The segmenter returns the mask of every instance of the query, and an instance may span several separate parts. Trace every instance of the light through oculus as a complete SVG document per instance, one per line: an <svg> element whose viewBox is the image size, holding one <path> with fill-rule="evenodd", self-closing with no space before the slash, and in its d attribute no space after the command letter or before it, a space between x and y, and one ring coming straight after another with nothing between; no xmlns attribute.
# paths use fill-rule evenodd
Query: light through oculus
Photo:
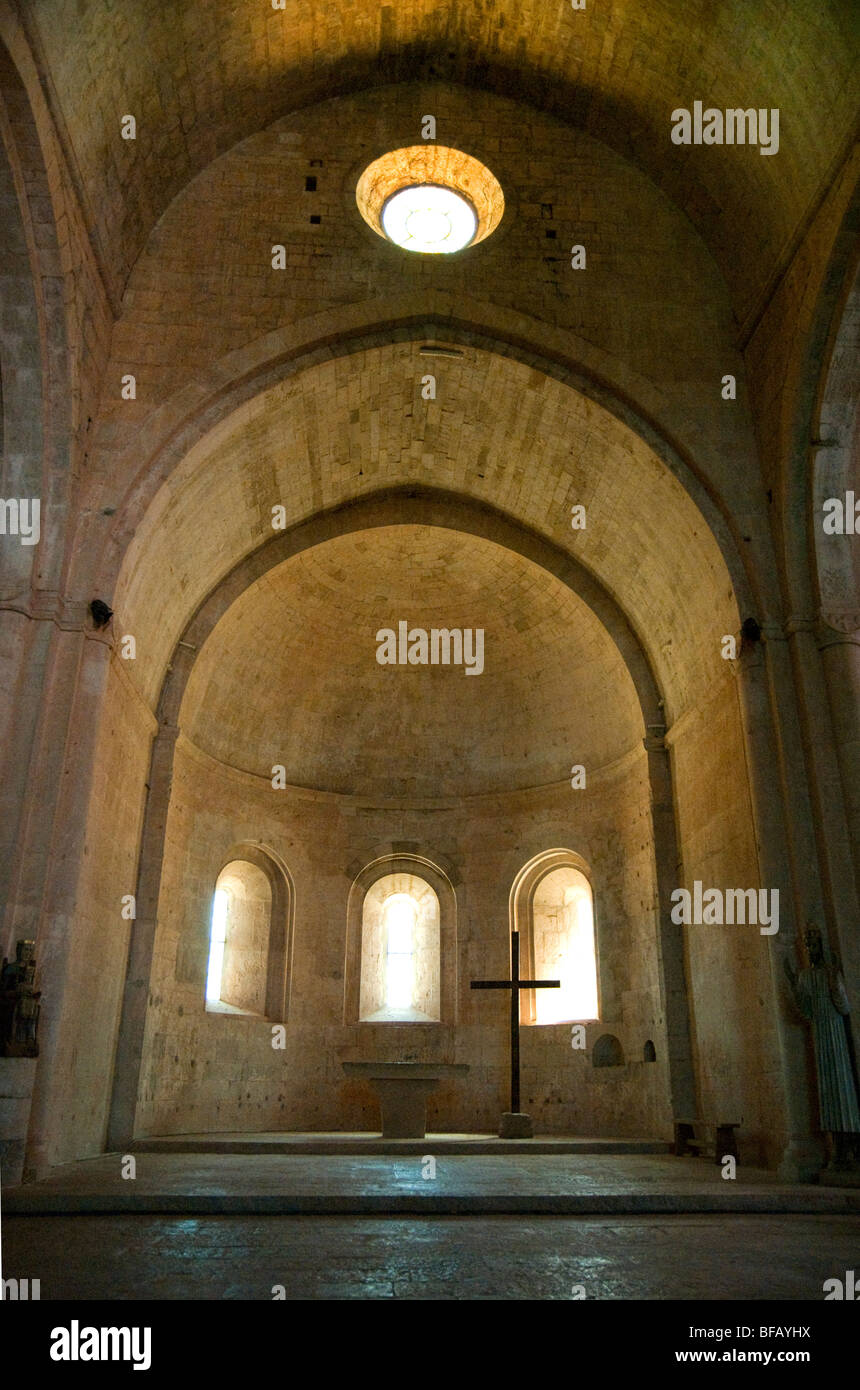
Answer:
<svg viewBox="0 0 860 1390"><path fill-rule="evenodd" d="M390 197L382 210L381 221L386 236L397 245L409 251L425 253L452 253L464 248L472 241L477 230L477 217L470 203L463 197L451 189L436 185L426 184L402 189Z"/></svg>

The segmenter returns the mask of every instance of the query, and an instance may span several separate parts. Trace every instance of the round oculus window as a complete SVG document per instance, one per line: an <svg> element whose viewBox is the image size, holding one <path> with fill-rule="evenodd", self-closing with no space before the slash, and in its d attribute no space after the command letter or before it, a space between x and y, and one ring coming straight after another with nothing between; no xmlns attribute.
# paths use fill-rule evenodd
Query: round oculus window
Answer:
<svg viewBox="0 0 860 1390"><path fill-rule="evenodd" d="M461 250L472 242L478 228L478 219L474 208L468 199L451 188L432 184L420 184L401 189L390 196L381 210L381 226L387 238L405 250L428 254L448 254Z"/></svg>

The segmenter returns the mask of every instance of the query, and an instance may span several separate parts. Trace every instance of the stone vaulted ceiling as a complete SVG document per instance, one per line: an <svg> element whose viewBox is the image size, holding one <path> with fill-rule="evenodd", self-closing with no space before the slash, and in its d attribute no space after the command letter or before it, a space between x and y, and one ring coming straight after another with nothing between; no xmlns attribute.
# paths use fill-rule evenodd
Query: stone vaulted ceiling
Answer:
<svg viewBox="0 0 860 1390"><path fill-rule="evenodd" d="M620 604L645 643L666 696L668 716L675 718L720 679L719 636L739 626L731 584L716 542L683 487L637 436L580 394L515 362L481 353L445 366L444 403L416 430L412 401L422 359L415 344L393 344L361 354L361 362L340 359L299 374L237 410L191 450L155 498L131 543L114 599L119 623L138 638L138 655L129 676L151 708L155 706L169 656L193 611L233 567L272 537L271 505L283 504L288 527L355 498L416 483L457 493L479 508L487 503L578 559ZM571 528L572 503L588 503L588 527L580 532ZM374 394L373 382L398 380L402 388Z"/></svg>
<svg viewBox="0 0 860 1390"><path fill-rule="evenodd" d="M291 111L349 92L402 80L449 81L501 94L545 110L602 140L643 168L689 216L714 253L731 288L739 321L749 321L781 272L849 141L856 105L849 32L859 13L850 0L589 0L585 11L574 11L566 0L401 1L388 5L365 0L285 0L285 10L274 10L266 0L35 0L20 7L49 75L49 91L105 274L117 299L158 218L192 177L230 147ZM677 147L669 139L671 111L699 100L718 107L781 108L780 154L763 158L755 150ZM134 143L118 138L123 114L135 114L140 132Z"/></svg>
<svg viewBox="0 0 860 1390"><path fill-rule="evenodd" d="M633 683L604 627L576 595L533 563L494 543L437 527L393 526L334 539L282 564L245 591L213 631L192 671L180 718L181 729L202 750L224 762L268 779L275 763L284 766L288 783L339 793L427 798L463 795L564 782L575 760L595 770L639 746L644 730ZM401 619L412 629L479 628L484 632L483 671L471 676L455 665L379 665L376 631L396 627Z"/></svg>

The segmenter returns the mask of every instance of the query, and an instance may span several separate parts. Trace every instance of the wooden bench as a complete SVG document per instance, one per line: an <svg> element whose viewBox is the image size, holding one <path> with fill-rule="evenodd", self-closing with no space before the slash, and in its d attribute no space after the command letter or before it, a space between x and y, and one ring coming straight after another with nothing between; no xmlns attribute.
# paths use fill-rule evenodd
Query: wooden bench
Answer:
<svg viewBox="0 0 860 1390"><path fill-rule="evenodd" d="M674 1125L675 1138L674 1149L675 1156L682 1156L688 1153L701 1154L707 1147L707 1139L696 1138L696 1129L706 1133L713 1133L714 1139L713 1149L715 1163L720 1164L725 1156L731 1156L737 1160L738 1152L735 1131L740 1125L740 1121L732 1122L699 1121L688 1119L676 1119Z"/></svg>

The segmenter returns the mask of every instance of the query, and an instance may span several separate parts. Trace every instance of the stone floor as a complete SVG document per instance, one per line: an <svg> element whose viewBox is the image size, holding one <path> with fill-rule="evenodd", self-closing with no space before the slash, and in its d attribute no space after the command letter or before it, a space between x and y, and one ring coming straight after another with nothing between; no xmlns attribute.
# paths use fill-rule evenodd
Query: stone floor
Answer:
<svg viewBox="0 0 860 1390"><path fill-rule="evenodd" d="M545 1217L482 1216L405 1218L307 1216L221 1217L95 1216L3 1217L4 1276L41 1278L41 1299L271 1300L275 1285L282 1285L288 1299L566 1300L577 1296L595 1300L811 1300L822 1305L824 1280L860 1266L860 1218L843 1216Z"/></svg>
<svg viewBox="0 0 860 1390"><path fill-rule="evenodd" d="M386 1156L346 1155L137 1153L135 1178L122 1178L123 1157L117 1153L56 1168L47 1180L4 1191L3 1208L5 1215L91 1212L219 1214L536 1214L561 1215L731 1212L735 1213L860 1214L860 1189L781 1184L772 1172L740 1167L736 1180L724 1180L719 1166L703 1159L641 1154L433 1155L433 1144L428 1142L425 1157L434 1159L434 1168L420 1155Z"/></svg>
<svg viewBox="0 0 860 1390"><path fill-rule="evenodd" d="M283 1285L288 1299L571 1299L577 1285L589 1299L823 1299L823 1281L860 1267L860 1189L781 1185L771 1172L742 1168L735 1182L722 1179L720 1167L704 1160L651 1154L437 1154L434 1177L420 1154L138 1153L135 1179L122 1179L119 1153L60 1167L46 1181L3 1191L4 1277L40 1278L42 1299L269 1300L275 1285Z"/></svg>

